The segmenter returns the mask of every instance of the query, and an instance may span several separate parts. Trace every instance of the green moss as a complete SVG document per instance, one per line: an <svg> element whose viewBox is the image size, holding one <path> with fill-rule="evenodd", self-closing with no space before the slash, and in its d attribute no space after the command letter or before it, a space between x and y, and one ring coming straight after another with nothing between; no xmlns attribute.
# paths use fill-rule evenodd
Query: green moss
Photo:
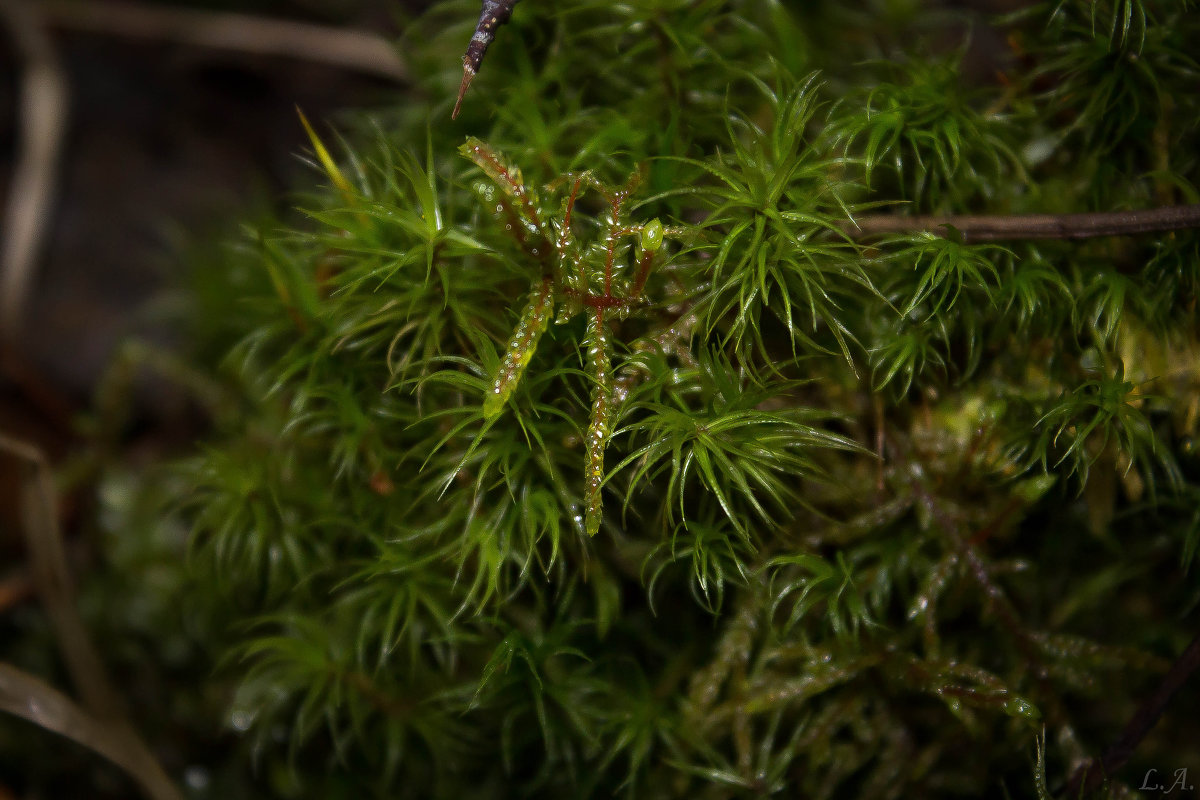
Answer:
<svg viewBox="0 0 1200 800"><path fill-rule="evenodd" d="M456 123L449 116L477 3L441 4L408 39L425 101L408 98L319 159L327 187L303 199L304 223L254 233L250 250L266 279L219 317L245 323L225 362L243 399L198 457L184 466L197 606L227 654L220 676L238 685L231 713L256 738L263 775L286 763L297 777L274 786L281 796L554 797L946 796L1059 792L1079 757L1101 753L1190 636L1181 619L1200 599L1191 571L1198 536L1196 238L1194 231L1072 242L977 244L915 232L861 243L845 236L851 219L884 206L897 214L1051 212L1128 208L1194 199L1197 173L1196 15L1177 2L1043 4L986 28L1003 81L965 79L954 26L921 4L732 2L523 2L498 36ZM1199 732L1181 700L1116 781L1136 788L1142 763L1165 771L1183 767Z"/></svg>

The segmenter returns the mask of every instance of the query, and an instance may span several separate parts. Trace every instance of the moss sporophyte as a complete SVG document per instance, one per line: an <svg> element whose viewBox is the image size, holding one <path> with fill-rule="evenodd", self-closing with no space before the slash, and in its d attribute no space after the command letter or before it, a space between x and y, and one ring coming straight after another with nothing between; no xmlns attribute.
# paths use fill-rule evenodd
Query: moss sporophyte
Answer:
<svg viewBox="0 0 1200 800"><path fill-rule="evenodd" d="M537 271L530 297L508 342L481 408L486 421L498 418L529 364L558 304L557 321L563 324L581 312L587 315L587 330L584 340L586 371L592 385L591 417L586 437L584 480L585 529L590 536L598 533L602 518L601 491L605 476L604 456L611 434L618 399L612 373L611 318L623 319L645 304L643 292L669 230L657 219L637 224L626 219L627 202L641 182L641 172L634 172L622 188L610 188L589 172L565 175L554 184L568 187L560 219L550 221L539 208L535 194L524 185L521 172L479 140L471 137L459 151L481 168L503 194L494 205L509 221L504 227L528 257L531 266ZM576 203L585 187L594 189L607 203L601 242L595 247L584 247L576 240L572 225ZM621 275L619 266L633 249L633 277ZM494 198L485 185L478 191L488 203Z"/></svg>

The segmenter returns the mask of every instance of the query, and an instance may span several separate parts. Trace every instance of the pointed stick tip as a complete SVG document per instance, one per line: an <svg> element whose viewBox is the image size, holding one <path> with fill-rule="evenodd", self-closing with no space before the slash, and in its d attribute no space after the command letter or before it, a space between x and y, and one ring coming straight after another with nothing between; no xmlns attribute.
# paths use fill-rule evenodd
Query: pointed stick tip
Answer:
<svg viewBox="0 0 1200 800"><path fill-rule="evenodd" d="M463 76L455 106L452 113L452 119L457 119L460 112L464 97L469 88L476 73L468 59L464 59Z"/></svg>

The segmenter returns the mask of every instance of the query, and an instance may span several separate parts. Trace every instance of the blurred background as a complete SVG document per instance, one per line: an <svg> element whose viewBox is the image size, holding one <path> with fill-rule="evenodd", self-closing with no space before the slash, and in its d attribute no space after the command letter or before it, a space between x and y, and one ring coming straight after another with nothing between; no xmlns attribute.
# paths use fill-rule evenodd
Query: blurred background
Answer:
<svg viewBox="0 0 1200 800"><path fill-rule="evenodd" d="M390 63L362 42L349 42L363 63L330 61L309 44L325 35L335 46L338 32L357 32L380 39L380 46L395 40L406 19L430 4L419 0L235 0L188 6L151 0L130 3L107 0L3 0L41 29L66 92L66 112L58 119L57 177L51 176L45 229L15 330L9 333L0 381L0 427L54 440L64 413L86 401L119 341L131 333L156 339L169 335L151 302L178 271L179 252L210 237L236 218L286 202L285 191L307 169L296 156L305 140L296 107L317 121L335 118L338 110L388 104L405 85L402 55ZM10 204L30 109L21 87L32 68L27 34L10 16L0 31L0 197ZM308 41L296 35L295 23L304 23ZM253 52L266 41L275 52ZM210 35L199 30L206 22L215 23ZM258 24L249 38L237 33Z"/></svg>
<svg viewBox="0 0 1200 800"><path fill-rule="evenodd" d="M104 618L115 615L158 628L155 609L89 607L89 597L119 598L97 573L97 566L124 557L96 532L97 508L109 507L105 485L78 476L101 462L87 422L128 341L168 354L186 338L180 307L205 252L237 238L236 221L287 216L296 202L287 192L312 172L299 153L310 148L296 109L300 108L328 141L340 111L393 105L408 88L406 63L397 41L408 21L432 4L427 0L232 0L186 4L153 0L0 0L0 309L0 435L28 442L69 473L56 510L66 543L65 557L80 588L82 612L96 639L104 637ZM0 459L0 657L70 692L22 536L18 494L31 478L27 465L5 453ZM0 714L0 797L124 797L135 791L123 773L82 748L13 717ZM138 376L119 391L122 423L112 460L151 462L194 443L207 424L178 384L153 370L134 369ZM155 681L183 679L190 670L207 670L183 641L165 672L135 667L149 655L130 644L118 655L100 640L106 661L125 667L119 681L136 718L170 719L186 710L143 707L162 703ZM189 795L239 797L240 778L213 776L196 766L187 776ZM159 750L171 751L172 730L148 731ZM218 762L226 744L214 730L207 755ZM178 575L147 574L147 580L178 580ZM176 776L186 766L178 761L169 765ZM148 558L134 548L126 557Z"/></svg>

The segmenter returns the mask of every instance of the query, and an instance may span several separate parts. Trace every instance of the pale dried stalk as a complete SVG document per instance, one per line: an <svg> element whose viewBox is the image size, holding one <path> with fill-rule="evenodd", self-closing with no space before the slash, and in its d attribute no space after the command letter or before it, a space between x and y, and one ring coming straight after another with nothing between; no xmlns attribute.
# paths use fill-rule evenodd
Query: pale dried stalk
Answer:
<svg viewBox="0 0 1200 800"><path fill-rule="evenodd" d="M146 747L125 723L99 719L80 708L66 696L39 679L8 664L0 663L0 710L25 719L45 729L62 735L90 749L125 770L142 788L146 796L155 800L183 800L182 795L173 784Z"/></svg>
<svg viewBox="0 0 1200 800"><path fill-rule="evenodd" d="M40 18L40 6L18 0L0 0L0 17L9 29L21 61L19 151L0 238L0 341L14 338L21 326L52 209L66 125L68 86L53 46L46 34Z"/></svg>
<svg viewBox="0 0 1200 800"><path fill-rule="evenodd" d="M212 12L115 0L100 2L84 0L45 0L40 4L48 24L59 28L158 41L168 41L209 48L285 57L326 64L403 82L409 78L407 67L392 45L382 37L370 32L234 13Z"/></svg>
<svg viewBox="0 0 1200 800"><path fill-rule="evenodd" d="M183 800L151 752L123 716L121 706L76 609L58 517L55 485L50 467L41 451L29 444L0 434L0 451L20 461L29 469L21 490L21 517L35 587L50 619L70 674L88 710L77 707L71 700L43 682L11 666L0 663L0 708L81 743L128 771L152 800Z"/></svg>
<svg viewBox="0 0 1200 800"><path fill-rule="evenodd" d="M32 445L0 435L0 452L8 453L26 465L29 472L23 479L20 493L21 519L35 587L53 626L73 681L86 706L102 717L117 717L121 706L104 676L101 660L92 645L76 609L74 593L67 566L65 549L58 523L56 493L50 468L41 452Z"/></svg>

